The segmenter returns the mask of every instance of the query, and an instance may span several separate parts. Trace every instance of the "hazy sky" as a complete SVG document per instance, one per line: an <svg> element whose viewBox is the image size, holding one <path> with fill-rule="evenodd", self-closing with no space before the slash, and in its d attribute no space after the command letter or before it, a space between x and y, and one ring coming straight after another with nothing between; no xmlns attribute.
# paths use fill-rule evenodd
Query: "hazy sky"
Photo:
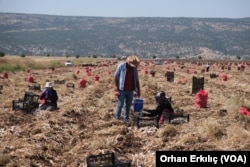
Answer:
<svg viewBox="0 0 250 167"><path fill-rule="evenodd" d="M54 15L75 16L92 16L115 17L198 17L202 18L206 17L221 18L239 18L250 17L250 0L0 0L0 13L21 13L44 14Z"/></svg>

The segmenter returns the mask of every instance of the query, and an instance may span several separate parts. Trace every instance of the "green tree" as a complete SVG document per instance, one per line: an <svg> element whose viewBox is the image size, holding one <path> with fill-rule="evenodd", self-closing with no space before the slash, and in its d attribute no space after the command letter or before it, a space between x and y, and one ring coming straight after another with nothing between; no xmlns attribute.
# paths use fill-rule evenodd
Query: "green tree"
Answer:
<svg viewBox="0 0 250 167"><path fill-rule="evenodd" d="M0 57L4 57L5 55L6 54L2 51L0 51Z"/></svg>
<svg viewBox="0 0 250 167"><path fill-rule="evenodd" d="M52 55L48 54L47 53L47 57L50 57Z"/></svg>
<svg viewBox="0 0 250 167"><path fill-rule="evenodd" d="M23 58L27 56L24 54L19 55Z"/></svg>
<svg viewBox="0 0 250 167"><path fill-rule="evenodd" d="M158 57L155 55L153 55L152 58L155 59Z"/></svg>
<svg viewBox="0 0 250 167"><path fill-rule="evenodd" d="M78 55L74 56L78 59L80 56Z"/></svg>

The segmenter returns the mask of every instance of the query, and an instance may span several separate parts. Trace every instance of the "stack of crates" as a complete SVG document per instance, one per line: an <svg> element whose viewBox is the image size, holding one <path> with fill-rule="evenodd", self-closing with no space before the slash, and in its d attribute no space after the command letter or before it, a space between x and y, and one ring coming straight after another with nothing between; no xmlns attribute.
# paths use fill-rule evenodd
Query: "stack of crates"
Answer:
<svg viewBox="0 0 250 167"><path fill-rule="evenodd" d="M39 95L37 95L31 92L25 92L24 97L23 99L13 100L12 103L12 110L15 111L20 110L28 112L31 112L39 107Z"/></svg>
<svg viewBox="0 0 250 167"><path fill-rule="evenodd" d="M116 158L115 154L113 153L105 153L107 154L92 155L87 157L87 167L131 167L131 163L126 163L122 162Z"/></svg>

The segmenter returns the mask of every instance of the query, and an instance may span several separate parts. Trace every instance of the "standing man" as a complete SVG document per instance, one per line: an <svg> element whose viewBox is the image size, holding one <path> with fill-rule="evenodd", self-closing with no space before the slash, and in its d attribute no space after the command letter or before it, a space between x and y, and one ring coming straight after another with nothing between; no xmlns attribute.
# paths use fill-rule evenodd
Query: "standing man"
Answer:
<svg viewBox="0 0 250 167"><path fill-rule="evenodd" d="M140 97L140 88L138 72L137 67L138 66L140 61L138 57L134 55L132 55L127 57L125 62L120 63L117 67L114 75L115 87L116 94L118 98L118 103L116 109L115 117L118 121L119 120L121 115L121 111L125 101L124 114L124 121L128 123L129 118L130 108L132 104L134 93L135 90L137 96Z"/></svg>

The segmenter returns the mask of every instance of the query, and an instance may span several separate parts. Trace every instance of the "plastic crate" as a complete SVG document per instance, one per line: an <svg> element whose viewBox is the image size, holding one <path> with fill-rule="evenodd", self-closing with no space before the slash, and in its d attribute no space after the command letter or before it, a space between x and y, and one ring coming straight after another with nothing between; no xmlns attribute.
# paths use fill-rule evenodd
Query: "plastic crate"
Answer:
<svg viewBox="0 0 250 167"><path fill-rule="evenodd" d="M39 84L35 84L31 85L28 85L29 90L41 90L41 85Z"/></svg>
<svg viewBox="0 0 250 167"><path fill-rule="evenodd" d="M29 104L38 103L39 99L39 95L37 95L31 92L25 92L24 99L23 100Z"/></svg>
<svg viewBox="0 0 250 167"><path fill-rule="evenodd" d="M24 105L22 100L13 100L12 103L12 110L14 111L21 110L23 108L23 104Z"/></svg>
<svg viewBox="0 0 250 167"><path fill-rule="evenodd" d="M34 110L38 108L39 104L32 103L30 104L26 102L21 99L17 100L13 100L12 105L12 110L16 111L20 110L28 112L32 112Z"/></svg>
<svg viewBox="0 0 250 167"><path fill-rule="evenodd" d="M87 167L131 167L131 163L126 163L122 162L116 158L115 154L113 153L105 153L107 154L92 155L87 157Z"/></svg>
<svg viewBox="0 0 250 167"><path fill-rule="evenodd" d="M172 71L167 71L167 73L165 73L165 76L168 82L174 82L174 72Z"/></svg>
<svg viewBox="0 0 250 167"><path fill-rule="evenodd" d="M192 94L196 94L198 91L202 89L203 91L204 87L204 77L200 77L200 78L193 76L192 81L193 81L192 86Z"/></svg>
<svg viewBox="0 0 250 167"><path fill-rule="evenodd" d="M217 78L219 76L217 74L213 73L211 73L210 76L210 78Z"/></svg>
<svg viewBox="0 0 250 167"><path fill-rule="evenodd" d="M65 84L65 80L56 80L55 79L54 84Z"/></svg>
<svg viewBox="0 0 250 167"><path fill-rule="evenodd" d="M163 122L167 121L165 122L172 123L177 123L179 119L179 122L183 121L188 122L189 122L190 118L189 114L166 114L164 117L165 121Z"/></svg>
<svg viewBox="0 0 250 167"><path fill-rule="evenodd" d="M154 126L158 128L157 117L158 116L154 117L141 117L136 115L135 117L134 115L134 126L135 124L138 128L148 126Z"/></svg>
<svg viewBox="0 0 250 167"><path fill-rule="evenodd" d="M71 88L75 88L75 87L74 83L68 83L67 82L66 87Z"/></svg>

